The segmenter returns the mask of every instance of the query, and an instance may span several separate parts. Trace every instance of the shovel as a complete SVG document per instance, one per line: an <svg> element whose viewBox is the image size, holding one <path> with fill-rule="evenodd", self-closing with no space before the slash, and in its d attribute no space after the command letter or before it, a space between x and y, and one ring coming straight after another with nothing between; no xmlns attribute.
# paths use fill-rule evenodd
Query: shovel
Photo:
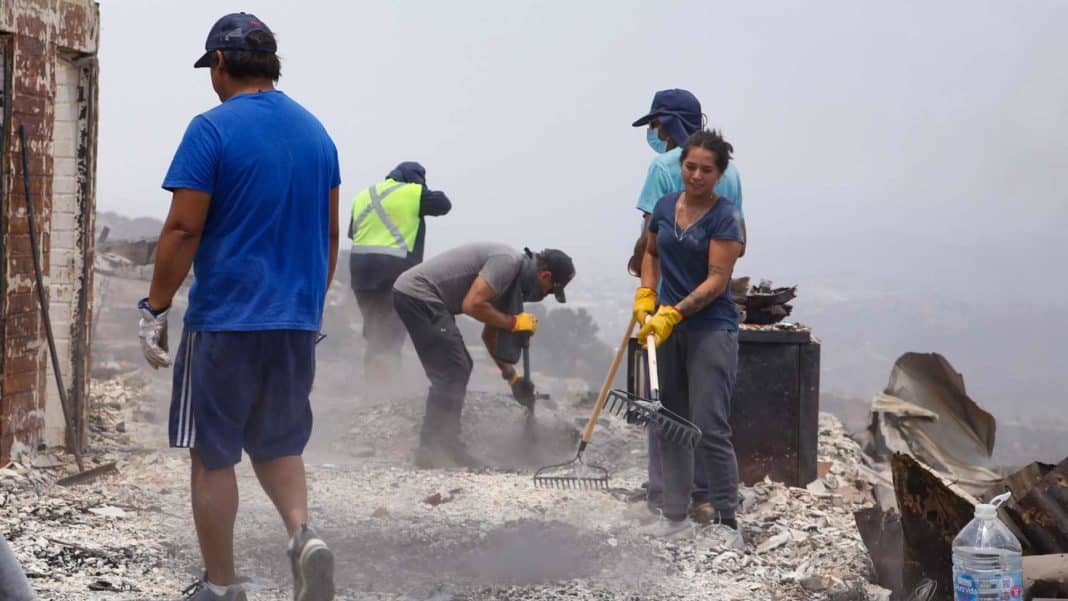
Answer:
<svg viewBox="0 0 1068 601"><path fill-rule="evenodd" d="M534 475L534 486L540 488L560 488L607 489L609 472L606 468L592 464L586 464L581 458L592 436L598 418L604 406L611 385L628 344L635 322L631 320L605 379L590 417L585 427L575 458L567 462L542 467Z"/></svg>
<svg viewBox="0 0 1068 601"><path fill-rule="evenodd" d="M651 334L647 337L646 344L651 398L646 399L624 390L614 389L608 395L608 406L610 411L639 423L646 423L659 430L667 441L691 448L696 448L701 436L701 431L694 423L667 409L660 401L660 390L656 354L655 336Z"/></svg>

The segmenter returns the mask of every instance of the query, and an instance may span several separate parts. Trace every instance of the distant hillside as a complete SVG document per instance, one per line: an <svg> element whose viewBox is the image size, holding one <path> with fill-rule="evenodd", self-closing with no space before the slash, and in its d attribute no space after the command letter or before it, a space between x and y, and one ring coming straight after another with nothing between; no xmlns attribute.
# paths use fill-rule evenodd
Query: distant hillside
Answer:
<svg viewBox="0 0 1068 601"><path fill-rule="evenodd" d="M111 211L99 211L96 215L96 235L99 236L105 226L109 229L108 239L113 241L118 240L131 240L154 239L158 237L163 224L160 220L149 217L142 217L130 218Z"/></svg>

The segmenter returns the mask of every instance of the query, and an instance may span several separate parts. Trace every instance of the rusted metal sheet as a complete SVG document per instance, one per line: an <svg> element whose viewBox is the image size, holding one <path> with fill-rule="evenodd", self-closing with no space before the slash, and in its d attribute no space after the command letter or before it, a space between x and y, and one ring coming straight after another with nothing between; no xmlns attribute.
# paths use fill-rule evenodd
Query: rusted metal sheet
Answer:
<svg viewBox="0 0 1068 601"><path fill-rule="evenodd" d="M904 542L900 516L895 509L884 509L877 505L872 507L862 509L854 513L854 518L863 542L871 557L875 571L877 584L896 593L904 592L903 574Z"/></svg>
<svg viewBox="0 0 1068 601"><path fill-rule="evenodd" d="M1003 511L1012 521L1028 554L1048 554L1068 552L1068 458L1048 471L1042 464L1033 464L1006 479L1006 485L998 488L1012 490L1013 495L1003 507Z"/></svg>
<svg viewBox="0 0 1068 601"><path fill-rule="evenodd" d="M962 377L943 356L933 353L906 353L896 361L886 390L873 400L869 430L872 442L868 452L882 460L892 453L908 453L933 469L950 476L973 495L979 494L1001 479L993 469L992 451L994 446L996 425L993 417L979 406L967 395Z"/></svg>
<svg viewBox="0 0 1068 601"><path fill-rule="evenodd" d="M952 541L959 532L973 518L975 500L966 492L945 481L935 472L907 454L896 453L892 456L891 463L896 498L901 517L901 526L904 539L904 558L903 581L906 589L913 587L924 578L929 578L938 583L937 599L951 600L952 596Z"/></svg>

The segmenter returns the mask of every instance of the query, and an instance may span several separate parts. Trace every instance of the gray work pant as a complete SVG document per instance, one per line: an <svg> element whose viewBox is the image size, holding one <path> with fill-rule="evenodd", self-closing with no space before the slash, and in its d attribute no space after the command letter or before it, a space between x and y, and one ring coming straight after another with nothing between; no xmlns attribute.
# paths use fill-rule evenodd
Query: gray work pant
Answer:
<svg viewBox="0 0 1068 601"><path fill-rule="evenodd" d="M404 341L405 329L394 308L392 288L386 290L376 291L355 291L355 295L363 320L363 327L362 334L368 345L367 352L382 355L390 356L394 358L399 357Z"/></svg>
<svg viewBox="0 0 1068 601"><path fill-rule="evenodd" d="M4 539L0 536L0 599L7 601L32 601L36 598L25 575L18 563L12 551Z"/></svg>
<svg viewBox="0 0 1068 601"><path fill-rule="evenodd" d="M694 422L703 432L696 450L703 460L709 485L709 499L722 518L733 519L738 502L738 465L731 439L731 398L736 376L738 357L738 335L736 331L678 329L657 350L662 402L666 408ZM694 451L664 438L658 432L663 480L663 514L675 520L684 517L689 507L694 476Z"/></svg>
<svg viewBox="0 0 1068 601"><path fill-rule="evenodd" d="M374 396L387 392L396 379L401 360L401 352L405 338L405 328L394 308L392 288L380 291L355 291L356 300L363 318L363 337L366 341L363 360L364 372L364 382L368 393Z"/></svg>
<svg viewBox="0 0 1068 601"><path fill-rule="evenodd" d="M460 420L468 383L473 366L473 362L467 350L453 315L442 304L428 302L394 291L394 306L398 315L405 326L430 383L426 404L426 410L419 441L424 445L442 444L447 445L460 441Z"/></svg>
<svg viewBox="0 0 1068 601"><path fill-rule="evenodd" d="M663 479L661 467L661 455L660 442L655 429L646 428L648 456L647 477L647 503L651 509L662 509L663 503ZM691 494L694 506L711 501L709 492L708 471L701 453L694 448L694 463L693 484Z"/></svg>

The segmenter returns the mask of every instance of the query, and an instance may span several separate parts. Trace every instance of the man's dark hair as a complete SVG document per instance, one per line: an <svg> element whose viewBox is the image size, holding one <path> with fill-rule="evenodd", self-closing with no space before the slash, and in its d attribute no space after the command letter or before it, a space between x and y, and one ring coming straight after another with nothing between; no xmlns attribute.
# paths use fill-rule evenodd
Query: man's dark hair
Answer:
<svg viewBox="0 0 1068 601"><path fill-rule="evenodd" d="M225 70L232 77L236 79L267 78L276 83L280 76L280 62L278 57L274 52L251 50L229 50L221 50L225 60ZM252 46L261 47L274 47L274 37L271 33L264 31L253 31L248 34L246 39ZM212 54L211 67L217 66L218 62L217 55Z"/></svg>
<svg viewBox="0 0 1068 601"><path fill-rule="evenodd" d="M685 160L691 148L701 148L713 152L715 156L715 163L721 174L725 171L732 156L733 146L723 138L719 130L701 130L689 135L683 147L681 160Z"/></svg>

